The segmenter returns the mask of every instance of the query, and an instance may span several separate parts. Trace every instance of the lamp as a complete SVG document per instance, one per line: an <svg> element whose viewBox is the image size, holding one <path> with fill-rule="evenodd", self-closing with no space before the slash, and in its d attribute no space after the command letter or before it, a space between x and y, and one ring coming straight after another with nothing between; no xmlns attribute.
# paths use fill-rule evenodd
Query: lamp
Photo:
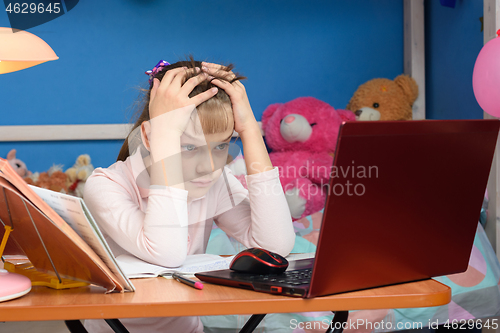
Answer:
<svg viewBox="0 0 500 333"><path fill-rule="evenodd" d="M0 27L0 74L8 73L35 66L44 62L58 59L58 57L48 44L40 38L28 32L20 30L15 32L10 28ZM23 296L31 290L31 280L25 276L18 274L10 273L4 269L0 261L0 302ZM13 228L4 224L5 230L4 236L0 244L0 258L1 258L7 242L8 237Z"/></svg>
<svg viewBox="0 0 500 333"><path fill-rule="evenodd" d="M26 31L19 30L14 33L12 28L0 27L0 74L8 73L28 68L40 64L44 62L58 59L57 55L47 43L40 38Z"/></svg>
<svg viewBox="0 0 500 333"><path fill-rule="evenodd" d="M20 297L28 293L31 289L31 280L24 276L19 274L11 273L1 267L0 268L0 302ZM13 229L9 226L5 225L5 233L0 245L0 257L1 257L5 248L8 237L10 233Z"/></svg>

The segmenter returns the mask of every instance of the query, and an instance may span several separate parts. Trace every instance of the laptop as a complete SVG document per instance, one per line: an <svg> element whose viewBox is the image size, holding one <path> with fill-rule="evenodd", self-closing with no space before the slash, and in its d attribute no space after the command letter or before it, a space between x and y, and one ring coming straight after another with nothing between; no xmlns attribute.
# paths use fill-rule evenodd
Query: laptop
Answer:
<svg viewBox="0 0 500 333"><path fill-rule="evenodd" d="M195 274L202 281L258 291L307 298L426 279L437 276L463 272L467 269L499 131L500 120L421 120L408 121L345 122L341 125L332 169L315 258L292 261L286 271L279 275L260 275L239 273L229 270L222 270Z"/></svg>

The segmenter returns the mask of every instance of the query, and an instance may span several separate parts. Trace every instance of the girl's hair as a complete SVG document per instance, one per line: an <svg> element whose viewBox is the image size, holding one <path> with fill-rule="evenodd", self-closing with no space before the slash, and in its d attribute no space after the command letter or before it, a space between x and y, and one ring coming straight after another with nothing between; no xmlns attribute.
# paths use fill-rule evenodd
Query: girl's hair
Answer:
<svg viewBox="0 0 500 333"><path fill-rule="evenodd" d="M204 133L209 134L222 132L233 126L224 107L225 104L231 104L230 98L224 90L217 87L218 91L216 95L201 104L197 108L198 114ZM120 150L117 161L125 161L130 154L129 147L129 136L145 121L149 121L149 106L152 83L148 89L142 89L143 94L140 98L137 118L129 134L125 140ZM195 61L191 55L188 60L182 61L166 66L154 76L161 81L168 70L181 67L186 67L189 69L193 69L197 67L201 69L202 65L200 61ZM242 80L247 78L237 74L231 75L229 73L234 67L231 63L212 75L215 78L232 83L238 80ZM189 96L192 97L204 92L216 86L207 80L204 80L193 89ZM186 80L199 74L194 71L188 71Z"/></svg>

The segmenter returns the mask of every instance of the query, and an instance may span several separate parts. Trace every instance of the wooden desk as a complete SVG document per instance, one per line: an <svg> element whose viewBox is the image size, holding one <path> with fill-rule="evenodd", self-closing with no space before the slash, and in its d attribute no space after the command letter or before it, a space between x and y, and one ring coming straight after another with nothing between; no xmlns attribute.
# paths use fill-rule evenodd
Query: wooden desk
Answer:
<svg viewBox="0 0 500 333"><path fill-rule="evenodd" d="M55 290L44 287L34 287L30 293L18 299L0 303L0 321L70 320L75 319L99 319L166 316L194 316L266 313L276 313L322 311L341 311L370 309L439 306L449 303L451 299L451 288L434 280L428 280L309 299L304 299L273 295L228 287L206 284L203 290L197 290L173 280L161 278L132 280L138 291L131 293L103 294L103 289L95 287L86 287L63 290Z"/></svg>

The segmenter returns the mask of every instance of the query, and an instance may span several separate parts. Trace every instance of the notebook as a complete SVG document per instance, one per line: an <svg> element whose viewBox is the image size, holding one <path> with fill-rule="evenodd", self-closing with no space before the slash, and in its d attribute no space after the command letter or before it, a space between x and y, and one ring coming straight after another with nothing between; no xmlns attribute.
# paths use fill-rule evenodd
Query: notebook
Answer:
<svg viewBox="0 0 500 333"><path fill-rule="evenodd" d="M134 256L127 254L117 255L116 260L126 276L131 279L138 278L148 278L160 276L170 276L175 272L185 275L193 275L198 272L202 272L229 268L229 265L233 257L223 257L211 254L198 254L188 255L182 266L175 268L171 268L155 265L144 261Z"/></svg>
<svg viewBox="0 0 500 333"><path fill-rule="evenodd" d="M347 122L341 125L327 195L315 258L293 261L285 273L271 276L244 274L228 270L214 271L195 275L202 281L265 292L307 298L426 279L465 271L467 268L497 140L500 120L421 120L405 121Z"/></svg>

